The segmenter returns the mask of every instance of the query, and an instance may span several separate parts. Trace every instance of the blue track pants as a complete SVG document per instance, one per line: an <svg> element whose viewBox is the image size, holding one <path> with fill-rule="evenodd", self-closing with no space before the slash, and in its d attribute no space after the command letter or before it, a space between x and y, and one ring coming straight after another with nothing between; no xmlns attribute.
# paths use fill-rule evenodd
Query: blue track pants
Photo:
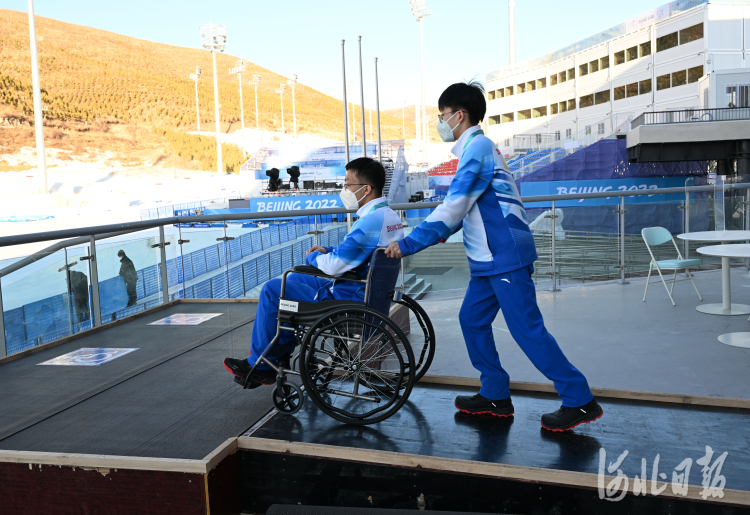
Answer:
<svg viewBox="0 0 750 515"><path fill-rule="evenodd" d="M509 375L501 366L492 331L492 323L501 309L511 335L537 369L553 382L564 406L569 407L583 406L592 400L593 396L583 374L569 362L552 336L546 329L536 301L535 287L531 278L531 266L516 271L490 276L472 277L459 314L459 319L471 362L480 373L481 384L480 395L493 401L510 397Z"/></svg>
<svg viewBox="0 0 750 515"><path fill-rule="evenodd" d="M276 336L280 293L281 289L281 279L272 279L265 283L261 290L257 312L252 332L251 347L248 361L252 366L261 355L269 343ZM346 291L331 293L329 289L330 281L325 279L303 274L289 274L287 278L285 294L285 299L309 302L320 302L326 300L348 300L357 294ZM275 357L291 353L295 342L294 334L290 331L282 331L279 341L272 351L272 355L267 356L269 360L274 361ZM260 363L258 369L269 369L267 365Z"/></svg>

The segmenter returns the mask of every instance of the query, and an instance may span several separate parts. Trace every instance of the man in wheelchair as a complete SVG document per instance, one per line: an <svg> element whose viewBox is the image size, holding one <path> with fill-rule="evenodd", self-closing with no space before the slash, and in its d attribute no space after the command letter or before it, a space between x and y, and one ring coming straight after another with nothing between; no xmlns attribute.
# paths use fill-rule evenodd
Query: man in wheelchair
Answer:
<svg viewBox="0 0 750 515"><path fill-rule="evenodd" d="M381 195L386 180L384 166L372 159L363 156L346 164L345 184L340 195L345 208L359 210L355 213L359 218L343 241L336 247L313 246L307 253L306 263L334 277L338 277L347 272L353 272L365 279L370 258L376 249L400 240L404 237L401 221L398 215L388 207L386 198ZM281 284L281 278L269 280L262 288L252 334L250 356L242 359L225 358L224 365L238 384L243 385L248 374L269 343L276 336ZM308 302L319 302L329 300L347 300L364 301L365 283L337 280L331 281L310 275L292 274L287 277L284 299ZM276 384L276 372L265 364L261 362L250 377L246 387L253 388L263 385ZM291 331L282 331L281 338L273 353L279 357L291 355L296 337ZM277 357L266 356L270 360L276 362Z"/></svg>

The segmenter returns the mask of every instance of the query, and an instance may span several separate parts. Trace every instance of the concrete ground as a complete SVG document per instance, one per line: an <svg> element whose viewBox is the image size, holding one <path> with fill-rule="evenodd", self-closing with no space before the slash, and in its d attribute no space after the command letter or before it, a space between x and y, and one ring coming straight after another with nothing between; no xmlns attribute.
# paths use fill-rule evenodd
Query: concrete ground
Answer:
<svg viewBox="0 0 750 515"><path fill-rule="evenodd" d="M591 386L631 390L724 397L750 398L750 350L725 345L716 340L720 334L750 330L748 316L719 316L700 313L695 308L698 304L721 303L721 277L719 269L695 273L694 277L704 300L700 302L691 283L687 281L676 283L674 295L677 306L673 307L662 284L653 278L646 303L642 301L646 278L630 279L630 284L608 283L566 287L556 294L537 288L538 302L548 329L558 342L570 361L585 374ZM435 327L437 339L435 359L430 369L429 374L469 377L479 377L468 358L457 315L466 290L433 291L419 301L427 311ZM511 337L503 317L500 313L493 324L497 348L503 365L514 381L549 382L534 367ZM734 303L750 304L750 277L744 268L733 268L732 273L732 293Z"/></svg>

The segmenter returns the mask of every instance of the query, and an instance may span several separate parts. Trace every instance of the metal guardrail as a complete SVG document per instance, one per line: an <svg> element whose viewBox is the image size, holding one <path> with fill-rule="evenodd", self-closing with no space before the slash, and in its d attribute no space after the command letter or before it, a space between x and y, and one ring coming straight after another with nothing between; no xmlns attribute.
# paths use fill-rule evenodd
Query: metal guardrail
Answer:
<svg viewBox="0 0 750 515"><path fill-rule="evenodd" d="M162 274L162 284L168 284L165 246L167 246L163 226L184 223L220 222L236 220L256 220L352 213L357 211L340 208L325 209L213 215L206 215L175 217L144 221L8 236L0 238L0 247L55 240L63 240L0 271L1 277L26 266L62 248L88 242L92 261L91 274L93 325L98 326L102 324L99 302L99 285L97 269L95 265L96 241L127 233L156 228L159 229L159 244L152 246L160 248L160 258ZM626 197L672 194L686 194L697 192L710 192L716 190L714 185L683 188L664 188L647 190L613 191L577 194L529 196L521 198L526 203L552 201L551 213L555 213L555 201L603 198L621 198L618 211L620 222L620 262L618 266L623 284L625 284L625 247L624 218ZM399 211L436 208L443 202L425 202L421 203L395 204L390 208ZM0 290L0 358L6 353L4 320L2 302L2 294ZM555 239L553 234L551 250L551 267L553 292L556 288ZM725 190L741 189L750 190L750 183L725 184ZM163 300L167 302L167 295L162 291ZM317 216L315 226L317 234Z"/></svg>
<svg viewBox="0 0 750 515"><path fill-rule="evenodd" d="M750 120L750 108L741 107L739 108L692 109L676 111L652 112L644 112L632 121L632 129L645 125L684 123L721 121L742 120Z"/></svg>

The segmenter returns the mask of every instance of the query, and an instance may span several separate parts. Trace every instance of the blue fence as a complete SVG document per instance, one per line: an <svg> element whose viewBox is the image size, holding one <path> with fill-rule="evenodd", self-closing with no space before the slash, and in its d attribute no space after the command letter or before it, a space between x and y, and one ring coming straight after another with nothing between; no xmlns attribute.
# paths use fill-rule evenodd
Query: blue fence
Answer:
<svg viewBox="0 0 750 515"><path fill-rule="evenodd" d="M314 244L314 237L306 234L314 228L314 218L310 216L270 225L260 230L249 232L233 240L212 245L166 261L168 284L173 291L169 298L234 298L241 297L270 279L280 276L284 270L305 263L305 251ZM65 293L50 297L4 312L6 347L7 353L11 354L92 328L89 307L93 305L89 287L89 302L85 309L77 311L72 293ZM103 325L161 304L161 263L137 270L139 280L136 284L138 304L126 307L128 299L123 278L118 276L98 282ZM347 228L343 226L330 228L320 235L320 245L336 245L346 236ZM319 224L333 223L332 215L318 216ZM275 248L291 241L295 243L281 248ZM197 282L204 275L212 275ZM223 268L224 272L212 273Z"/></svg>

